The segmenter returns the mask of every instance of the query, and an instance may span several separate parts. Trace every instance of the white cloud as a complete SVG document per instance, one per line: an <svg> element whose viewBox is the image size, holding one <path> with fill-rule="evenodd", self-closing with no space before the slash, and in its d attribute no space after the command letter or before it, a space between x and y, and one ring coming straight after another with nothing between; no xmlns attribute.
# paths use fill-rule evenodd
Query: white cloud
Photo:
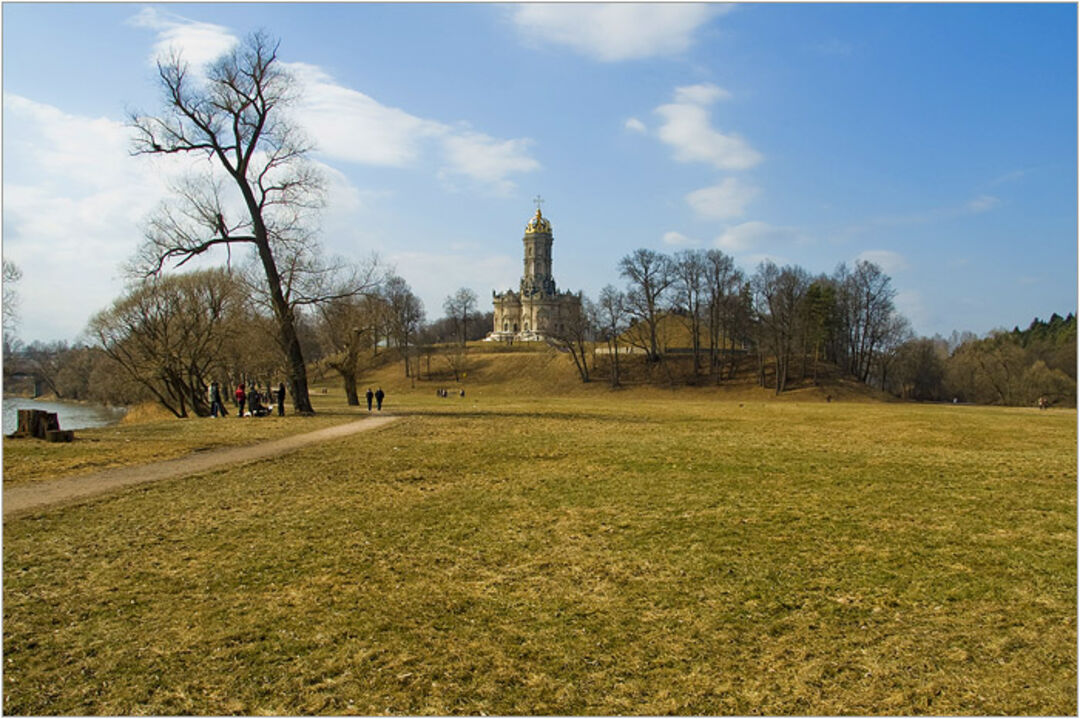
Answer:
<svg viewBox="0 0 1080 719"><path fill-rule="evenodd" d="M308 134L324 157L360 164L387 167L414 167L425 161L440 178L463 177L498 193L505 193L515 187L509 176L541 167L528 151L532 142L529 138L500 139L466 128L455 127L439 121L416 116L402 109L388 106L361 92L341 85L318 66L300 62L282 63L282 67L292 74L301 90L300 99L290 110L294 119ZM192 63L209 61L231 48L238 41L226 28L190 21L175 15L148 8L135 16L131 23L157 31L156 54L169 47L179 46Z"/></svg>
<svg viewBox="0 0 1080 719"><path fill-rule="evenodd" d="M128 153L129 131L122 123L107 119L75 116L19 96L5 95L4 253L25 272L18 289L21 301L20 336L25 340L71 338L81 331L92 313L105 308L119 293L118 265L129 258L141 239L141 221L163 194L166 181L185 163L131 158Z"/></svg>
<svg viewBox="0 0 1080 719"><path fill-rule="evenodd" d="M627 119L624 126L628 130L639 133L647 133L647 128L639 119L632 117Z"/></svg>
<svg viewBox="0 0 1080 719"><path fill-rule="evenodd" d="M759 189L742 183L735 178L730 177L724 179L719 185L703 188L693 191L686 196L686 201L700 217L715 219L727 219L742 216L746 207L759 193Z"/></svg>
<svg viewBox="0 0 1080 719"><path fill-rule="evenodd" d="M879 266L887 273L891 273L907 269L909 266L905 258L898 253L888 250L867 250L860 253L856 259L871 262Z"/></svg>
<svg viewBox="0 0 1080 719"><path fill-rule="evenodd" d="M658 133L660 140L674 148L676 160L683 162L702 162L711 164L722 170L737 170L751 168L762 160L762 156L738 135L719 132L711 127L707 105L727 95L725 91L713 85L697 85L677 88L675 92L676 102L659 106L654 111L664 119Z"/></svg>
<svg viewBox="0 0 1080 719"><path fill-rule="evenodd" d="M689 48L696 30L713 17L729 10L731 6L673 3L526 3L515 7L512 19L523 39L530 44L548 43L566 46L581 54L601 61L610 62L677 54Z"/></svg>
<svg viewBox="0 0 1080 719"><path fill-rule="evenodd" d="M707 106L719 100L730 99L731 93L724 89L710 83L678 87L675 91L675 103Z"/></svg>
<svg viewBox="0 0 1080 719"><path fill-rule="evenodd" d="M416 117L401 109L385 106L363 93L336 84L329 75L316 66L303 63L287 63L286 67L302 87L301 99L293 111L298 122L305 128L317 145L320 152L334 158L366 165L404 167L416 162L423 153L423 142L445 135L449 128L440 123Z"/></svg>
<svg viewBox="0 0 1080 719"><path fill-rule="evenodd" d="M999 204L1000 200L996 197L988 195L981 195L968 202L965 208L970 212L978 214L989 210Z"/></svg>
<svg viewBox="0 0 1080 719"><path fill-rule="evenodd" d="M701 241L684 236L680 233L673 231L669 231L664 234L662 238L663 243L670 246L681 247L696 247L701 245Z"/></svg>
<svg viewBox="0 0 1080 719"><path fill-rule="evenodd" d="M760 221L750 221L729 228L714 240L714 246L729 252L745 252L750 250L757 249L766 244L774 245L802 241L806 238L798 231L791 227L776 226Z"/></svg>
<svg viewBox="0 0 1080 719"><path fill-rule="evenodd" d="M529 139L498 140L482 133L468 132L448 133L442 140L444 155L448 164L441 174L456 173L487 184L502 194L509 194L516 186L507 178L510 174L529 172L539 168L541 164L528 154L528 148L533 142Z"/></svg>
<svg viewBox="0 0 1080 719"><path fill-rule="evenodd" d="M154 65L160 60L167 60L173 52L179 52L184 60L197 68L208 64L230 50L238 43L238 39L225 27L209 23L195 22L174 14L154 8L145 8L129 20L132 25L149 28L157 32L158 39L149 58L150 65Z"/></svg>
<svg viewBox="0 0 1080 719"><path fill-rule="evenodd" d="M527 138L499 139L467 128L453 127L438 121L418 117L400 109L384 105L364 93L339 85L319 67L303 63L290 63L285 66L302 87L301 99L293 110L296 120L311 136L320 152L328 157L358 164L394 167L411 167L427 161L444 180L454 176L463 176L504 194L514 188L510 175L537 170L541 165L528 153L532 140ZM441 165L430 157L433 153L441 158Z"/></svg>

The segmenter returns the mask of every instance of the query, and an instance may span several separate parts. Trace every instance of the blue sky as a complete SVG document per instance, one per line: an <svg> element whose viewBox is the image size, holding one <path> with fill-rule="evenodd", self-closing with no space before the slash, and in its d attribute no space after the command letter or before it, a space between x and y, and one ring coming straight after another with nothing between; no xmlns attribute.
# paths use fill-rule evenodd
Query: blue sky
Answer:
<svg viewBox="0 0 1080 719"><path fill-rule="evenodd" d="M254 29L281 37L281 55L305 90L296 117L320 147L315 157L331 181L321 240L330 252L357 259L375 251L413 286L433 319L441 314L443 298L462 285L474 289L485 305L492 291L515 287L521 274L521 235L538 193L555 230L554 269L558 286L595 296L605 283L620 285L617 260L640 246L670 252L689 247L720 247L750 274L764 257L823 273L862 257L879 262L893 279L899 307L919 334L1025 326L1034 317L1077 310L1077 12L1075 4L752 4L748 5L262 4L5 4L3 8L3 251L24 270L19 336L24 340L75 339L90 317L123 292L120 266L140 244L141 224L166 191L162 170L127 154L126 110L158 108L152 58L172 45L198 66Z"/></svg>

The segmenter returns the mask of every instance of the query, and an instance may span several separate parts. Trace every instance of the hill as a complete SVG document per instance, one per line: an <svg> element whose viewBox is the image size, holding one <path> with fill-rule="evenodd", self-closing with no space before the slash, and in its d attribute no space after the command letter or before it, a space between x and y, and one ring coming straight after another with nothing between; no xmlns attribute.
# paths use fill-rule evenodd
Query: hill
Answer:
<svg viewBox="0 0 1080 719"><path fill-rule="evenodd" d="M484 342L468 343L464 358L448 358L453 346L445 346L420 359L420 371L416 377L405 377L403 362L395 351L385 352L375 366L360 378L360 386L382 386L387 393L424 392L445 388L455 393L463 389L468 393L541 397L550 396L569 397L587 395L605 396L616 393L634 397L681 396L733 400L824 401L891 401L890 396L844 376L832 365L818 364L816 381L808 368L807 377L790 383L790 389L777 397L771 388L763 388L758 385L756 361L748 357L739 358L734 376L717 384L706 374L694 375L689 354L668 355L661 363L647 363L642 355L628 355L621 358L622 385L614 389L609 386L609 357L599 353L588 356L592 381L583 384L569 354L539 343L520 343L510 346ZM338 391L341 386L340 379L331 372L323 373L314 384L317 390ZM457 380L451 365L460 362ZM771 374L771 364L766 363L766 372Z"/></svg>

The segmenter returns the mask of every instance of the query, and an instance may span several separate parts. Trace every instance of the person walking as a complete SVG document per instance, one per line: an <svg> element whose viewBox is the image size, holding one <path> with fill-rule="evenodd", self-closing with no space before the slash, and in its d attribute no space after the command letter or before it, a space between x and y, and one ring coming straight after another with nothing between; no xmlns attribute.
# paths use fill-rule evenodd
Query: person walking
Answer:
<svg viewBox="0 0 1080 719"><path fill-rule="evenodd" d="M381 411L381 407L385 396L385 394L380 386L375 393L374 397L376 401L377 406L377 410ZM369 405L370 408L370 402Z"/></svg>
<svg viewBox="0 0 1080 719"><path fill-rule="evenodd" d="M277 390L277 402L278 416L284 416L284 402L286 391L284 383L282 381Z"/></svg>
<svg viewBox="0 0 1080 719"><path fill-rule="evenodd" d="M367 404L367 408L369 412L372 410L372 403L374 395L370 387L366 390L365 396Z"/></svg>
<svg viewBox="0 0 1080 719"><path fill-rule="evenodd" d="M244 409L246 398L245 386L242 381L238 386L235 392L235 398L239 408L238 417L244 417Z"/></svg>
<svg viewBox="0 0 1080 719"><path fill-rule="evenodd" d="M210 406L211 416L216 418L217 416L226 417L226 411L223 404L219 386L217 382L212 382L208 391L208 395Z"/></svg>

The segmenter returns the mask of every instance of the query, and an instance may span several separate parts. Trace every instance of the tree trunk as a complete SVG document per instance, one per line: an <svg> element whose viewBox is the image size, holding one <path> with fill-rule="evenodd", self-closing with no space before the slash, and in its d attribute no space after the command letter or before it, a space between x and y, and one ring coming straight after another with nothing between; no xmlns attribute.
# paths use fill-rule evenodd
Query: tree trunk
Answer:
<svg viewBox="0 0 1080 719"><path fill-rule="evenodd" d="M360 404L357 388L357 378L355 372L342 372L343 381L347 397L347 406L359 406Z"/></svg>

